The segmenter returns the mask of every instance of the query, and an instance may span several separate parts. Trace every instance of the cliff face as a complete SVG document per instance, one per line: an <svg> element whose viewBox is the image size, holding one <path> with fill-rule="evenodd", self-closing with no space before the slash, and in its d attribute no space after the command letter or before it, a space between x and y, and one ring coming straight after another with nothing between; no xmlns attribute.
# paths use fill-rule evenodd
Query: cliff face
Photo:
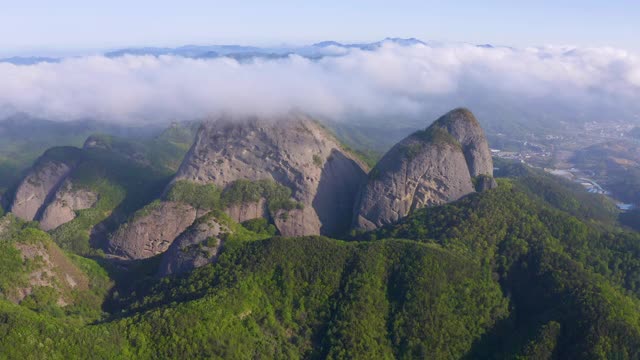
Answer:
<svg viewBox="0 0 640 360"><path fill-rule="evenodd" d="M354 212L353 227L360 229L369 230L395 222L417 209L427 206L439 205L456 200L465 195L474 192L473 177L479 175L492 176L493 166L489 149L483 132L472 113L464 109L457 109L440 118L426 130L417 132L404 139L390 150L369 174L368 182L361 190ZM496 183L482 179L482 189L490 188Z"/></svg>
<svg viewBox="0 0 640 360"><path fill-rule="evenodd" d="M130 259L138 259L147 258L161 253L167 250L176 237L191 225L197 217L197 210L187 204L172 202L160 202L150 205L138 212L129 222L122 225L108 240L107 253Z"/></svg>
<svg viewBox="0 0 640 360"><path fill-rule="evenodd" d="M44 210L39 218L40 222L40 226L43 230L48 231L57 228L57 227L74 219L76 215L75 211L91 208L98 201L98 194L86 189L78 188L74 188L72 183L67 178L58 189L49 203L45 206Z"/></svg>
<svg viewBox="0 0 640 360"><path fill-rule="evenodd" d="M251 202L239 204L234 204L228 207L225 211L233 220L239 223L249 220L259 218L268 218L269 214L266 202L263 198L256 202Z"/></svg>
<svg viewBox="0 0 640 360"><path fill-rule="evenodd" d="M274 219L281 234L287 236L322 234L334 235L348 230L350 217L357 190L366 177L363 167L355 158L342 149L338 141L316 122L301 115L290 115L286 118L265 120L253 118L237 119L224 118L203 124L192 147L176 175L175 180L187 180L199 183L212 183L223 189L236 180L243 179L254 181L268 179L292 189L292 199L302 204L303 209L295 209L279 215ZM234 216L236 211L229 211Z"/></svg>
<svg viewBox="0 0 640 360"><path fill-rule="evenodd" d="M38 219L45 206L55 194L57 190L75 166L79 155L79 149L73 148L52 148L46 152L39 158L20 183L16 190L9 210L18 217L24 220L30 221Z"/></svg>
<svg viewBox="0 0 640 360"><path fill-rule="evenodd" d="M191 271L196 268L214 262L217 257L220 248L222 244L221 235L230 232L229 228L221 223L214 217L210 215L206 215L197 221L181 234L180 234L163 255L158 274L164 276Z"/></svg>
<svg viewBox="0 0 640 360"><path fill-rule="evenodd" d="M469 169L470 175L474 177L481 175L487 175L492 176L493 172L493 164L490 150L483 130L472 112L467 109L461 108L451 111L437 120L432 126L440 128L444 130L460 143Z"/></svg>

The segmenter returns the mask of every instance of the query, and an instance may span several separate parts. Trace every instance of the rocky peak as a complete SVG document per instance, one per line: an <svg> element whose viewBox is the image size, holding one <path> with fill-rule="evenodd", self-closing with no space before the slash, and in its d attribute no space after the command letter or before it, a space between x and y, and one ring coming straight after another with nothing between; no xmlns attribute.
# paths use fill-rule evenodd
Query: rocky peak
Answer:
<svg viewBox="0 0 640 360"><path fill-rule="evenodd" d="M402 140L386 153L369 175L368 181L361 191L355 207L353 224L355 228L369 230L395 222L417 209L427 206L432 206L450 202L475 191L473 178L482 174L480 188L484 190L495 185L492 181L493 166L489 149L485 136L477 120L468 109L456 109L443 116L426 129L415 133Z"/></svg>
<svg viewBox="0 0 640 360"><path fill-rule="evenodd" d="M38 159L17 187L9 210L19 218L29 221L37 219L44 210L46 205L55 194L66 178L75 167L79 161L80 155L80 149L69 147L56 147L48 150Z"/></svg>
<svg viewBox="0 0 640 360"><path fill-rule="evenodd" d="M197 210L186 204L166 201L162 202L157 201L140 210L126 223L122 225L111 236L108 240L107 249L108 253L127 259L139 259L151 257L167 250L176 237L191 225L197 218Z"/></svg>
<svg viewBox="0 0 640 360"><path fill-rule="evenodd" d="M212 183L223 189L237 180L243 179L252 181L272 180L291 189L293 200L302 204L302 208L293 209L277 216L276 225L281 233L286 236L321 234L335 235L348 230L355 196L366 175L363 164L342 148L339 142L324 128L311 118L298 114L290 114L281 118L269 119L252 117L238 118L226 116L204 123L198 133L194 144L180 167L174 181L185 180L201 183Z"/></svg>
<svg viewBox="0 0 640 360"><path fill-rule="evenodd" d="M186 272L198 267L214 262L217 256L223 241L221 238L223 234L231 233L233 231L229 227L219 221L214 215L210 213L202 217L178 236L163 255L158 274L161 276Z"/></svg>
<svg viewBox="0 0 640 360"><path fill-rule="evenodd" d="M491 154L484 132L479 123L471 111L464 108L459 108L451 111L436 120L432 126L443 129L459 142L462 148L471 176L483 175L493 175L493 166Z"/></svg>

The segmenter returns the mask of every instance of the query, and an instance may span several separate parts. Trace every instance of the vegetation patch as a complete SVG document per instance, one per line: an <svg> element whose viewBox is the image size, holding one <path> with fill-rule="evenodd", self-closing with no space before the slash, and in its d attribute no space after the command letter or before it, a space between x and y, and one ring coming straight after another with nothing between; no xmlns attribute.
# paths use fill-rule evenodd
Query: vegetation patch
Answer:
<svg viewBox="0 0 640 360"><path fill-rule="evenodd" d="M88 255L92 254L94 255L99 254L90 246L90 239L91 231L95 225L107 219L114 209L122 203L126 196L126 190L106 179L101 179L91 183L80 183L80 186L86 186L89 190L99 194L97 202L90 208L76 211L76 216L73 220L62 225L51 231L51 235L57 244L64 249L80 254Z"/></svg>
<svg viewBox="0 0 640 360"><path fill-rule="evenodd" d="M277 231L276 227L272 224L269 223L267 219L263 218L257 218L242 222L241 225L248 230L253 232L257 234L264 234L270 236L276 235Z"/></svg>
<svg viewBox="0 0 640 360"><path fill-rule="evenodd" d="M48 234L38 229L35 223L22 221L10 215L0 219L4 229L0 235L0 292L5 301L18 299L16 289L32 288L30 293L19 304L34 311L56 317L66 316L70 322L79 323L96 320L102 316L101 305L112 284L106 272L92 260L65 253L54 243ZM40 273L39 277L47 283L31 283L33 273ZM23 251L32 252L29 256L24 256ZM61 304L60 300L67 304Z"/></svg>
<svg viewBox="0 0 640 360"><path fill-rule="evenodd" d="M185 180L180 180L175 182L166 197L167 200L172 201L185 203L190 205L197 209L207 209L205 210L218 209L221 207L221 191L213 184L200 184Z"/></svg>
<svg viewBox="0 0 640 360"><path fill-rule="evenodd" d="M323 165L323 161L320 155L314 154L312 158L313 158L313 163L317 166L321 168Z"/></svg>
<svg viewBox="0 0 640 360"><path fill-rule="evenodd" d="M223 210L231 206L258 202L264 199L272 216L277 213L285 214L289 211L304 208L302 204L291 199L291 190L287 187L270 180L252 181L241 179L233 182L222 191L213 184L199 184L191 181L181 180L175 182L166 196L166 200L186 203L198 209L212 210L224 218ZM247 225L254 231L261 234L275 234L273 225L266 225L258 219L248 221Z"/></svg>
<svg viewBox="0 0 640 360"><path fill-rule="evenodd" d="M448 145L457 148L462 149L461 144L451 135L446 130L436 126L431 126L424 130L419 131L415 132L412 136L418 139L423 142L435 145L436 146L443 146Z"/></svg>

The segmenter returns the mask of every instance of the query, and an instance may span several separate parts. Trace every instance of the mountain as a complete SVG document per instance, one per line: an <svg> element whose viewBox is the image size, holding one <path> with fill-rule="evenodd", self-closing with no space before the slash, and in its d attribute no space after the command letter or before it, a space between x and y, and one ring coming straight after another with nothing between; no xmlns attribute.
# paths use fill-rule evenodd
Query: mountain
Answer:
<svg viewBox="0 0 640 360"><path fill-rule="evenodd" d="M9 63L15 65L32 65L40 63L55 63L60 61L60 58L44 57L32 56L26 57L14 56L16 57L2 58L0 59L0 63Z"/></svg>
<svg viewBox="0 0 640 360"><path fill-rule="evenodd" d="M368 51L374 50L387 43L391 43L402 46L426 45L424 46L436 45L436 43L427 43L415 38L388 38L379 41L367 43L357 43L345 44L334 41L324 41L305 46L287 46L265 47L234 45L187 45L176 47L137 47L117 49L103 53L104 57L115 58L125 56L162 56L166 55L197 59L208 59L220 57L229 57L241 61L247 61L258 58L266 58L270 59L287 57L291 54L295 54L312 59L335 55L324 50L329 47L349 49L358 49ZM16 65L32 65L40 63L53 63L61 61L65 58L40 57L36 56L26 57L15 56L17 57L1 58L0 62L10 63Z"/></svg>
<svg viewBox="0 0 640 360"><path fill-rule="evenodd" d="M368 43L359 43L345 44L334 41L324 41L307 46L258 47L252 46L228 45L188 45L174 48L162 47L148 47L120 49L104 53L105 56L113 58L128 55L142 55L157 56L168 55L185 57L190 58L203 58L230 57L240 61L245 61L257 58L280 58L295 54L313 59L334 55L323 50L329 47L349 49L358 49L367 51L371 51L376 49L387 43L392 43L400 46L429 45L423 41L413 38L385 38L384 40Z"/></svg>
<svg viewBox="0 0 640 360"><path fill-rule="evenodd" d="M334 41L323 41L321 42L315 43L310 46L314 47L318 47L322 48L332 46L341 47L346 46L341 43Z"/></svg>
<svg viewBox="0 0 640 360"><path fill-rule="evenodd" d="M130 259L148 258L166 251L177 237L198 219L212 211L222 211L234 221L241 222L263 218L274 224L280 234L287 236L323 234L344 234L349 230L351 214L356 194L366 175L363 163L343 147L328 130L312 119L300 114L292 114L277 119L257 118L235 118L227 116L203 123L192 146L162 198L140 210L110 236L106 249L108 253Z"/></svg>
<svg viewBox="0 0 640 360"><path fill-rule="evenodd" d="M139 267L110 270L118 280L103 307L110 312L99 322L73 320L63 313L55 317L38 306L0 300L0 352L13 359L30 355L37 341L48 356L71 358L168 358L176 356L194 358L510 358L635 358L640 356L639 275L640 234L622 230L592 215L603 208L588 201L577 201L572 185L521 165L501 165L499 187L443 205L419 209L398 222L344 241L320 237L236 237L224 234L235 234L240 225L216 220L225 216L213 211L184 232L161 258L141 260ZM168 269L178 270L179 276L155 277ZM29 333L34 341L19 341ZM581 192L588 199L600 198Z"/></svg>
<svg viewBox="0 0 640 360"><path fill-rule="evenodd" d="M426 206L438 205L456 200L475 191L474 182L481 182L480 188L485 190L494 187L495 182L490 179L493 174L493 165L490 151L483 131L474 115L468 109L456 109L444 115L425 130L416 132L401 141L386 153L370 173L367 184L362 190L356 205L354 217L354 228L371 230L384 225L394 223L414 211Z"/></svg>
<svg viewBox="0 0 640 360"><path fill-rule="evenodd" d="M165 128L155 125L148 125L144 127L114 124L87 120L82 120L63 122L54 121L32 117L25 114L17 114L0 120L0 195L6 191L10 191L25 174L24 173L45 151L53 147L62 146L82 147L88 136L98 133L111 135L129 139L144 140L160 135ZM2 203L7 206L5 198Z"/></svg>
<svg viewBox="0 0 640 360"><path fill-rule="evenodd" d="M344 44L334 41L324 41L317 43L313 44L312 47L316 47L323 48L331 46L336 47L351 48L355 48L363 50L374 50L379 47L386 43L392 43L401 46L406 46L423 45L427 46L427 43L424 42L415 38L392 38L388 37L380 41L368 43L358 43Z"/></svg>
<svg viewBox="0 0 640 360"><path fill-rule="evenodd" d="M83 147L55 147L44 152L18 185L11 204L28 221L0 212L0 357L9 358L45 358L253 358L358 359L401 358L511 359L640 358L640 234L619 225L617 208L606 196L587 193L578 185L519 163L496 159L496 174L481 125L470 111L458 108L437 119L432 125L399 141L369 172L357 154L341 143L330 130L306 115L293 113L278 118L221 116L198 127L176 124L152 139L133 139L97 134L87 138ZM351 231L352 219L366 201L394 215L364 231ZM47 232L40 229L67 215L75 218Z"/></svg>
<svg viewBox="0 0 640 360"><path fill-rule="evenodd" d="M10 214L0 218L0 266L2 270L0 278L0 291L3 301L18 304L25 308L35 310L54 317L65 316L79 320L94 320L101 316L100 305L112 284L106 272L94 261L65 253L51 238L48 234L34 227L33 223L24 222Z"/></svg>
<svg viewBox="0 0 640 360"><path fill-rule="evenodd" d="M263 180L272 180L290 189L292 200L300 204L297 208L277 211L271 215L280 233L286 236L320 234L338 234L347 232L355 195L366 174L364 170L366 165L344 148L337 139L318 123L305 115L291 114L288 118L274 119L223 119L203 125L192 148L177 173L174 181L184 180L199 183L211 183L223 189L240 180L258 181Z"/></svg>
<svg viewBox="0 0 640 360"><path fill-rule="evenodd" d="M153 47L133 48L121 49L107 52L103 55L113 58L128 55L138 56L142 55L155 56L170 55L191 58L214 58L224 56L236 58L249 57L256 57L267 56L271 54L281 55L289 52L271 48L262 48L250 46L230 45L207 45L203 46L193 45L186 45L174 48L160 47Z"/></svg>
<svg viewBox="0 0 640 360"><path fill-rule="evenodd" d="M16 216L27 221L38 221L42 229L50 231L55 241L65 249L85 254L93 251L90 239L102 244L107 233L132 213L158 196L177 169L193 138L193 129L173 125L157 137L137 141L106 135L93 135L87 138L83 147L54 147L45 152L26 173L15 189L7 194L8 209Z"/></svg>

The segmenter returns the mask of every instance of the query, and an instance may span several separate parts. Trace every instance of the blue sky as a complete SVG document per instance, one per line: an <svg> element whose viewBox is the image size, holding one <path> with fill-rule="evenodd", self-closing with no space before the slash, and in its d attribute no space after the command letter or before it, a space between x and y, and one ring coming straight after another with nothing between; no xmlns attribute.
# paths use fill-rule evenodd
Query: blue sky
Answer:
<svg viewBox="0 0 640 360"><path fill-rule="evenodd" d="M126 46L231 43L266 45L307 43L329 39L343 41L373 41L389 36L416 37L426 40L455 41L521 46L548 45L614 46L640 52L640 2L631 0L595 1L591 0L541 1L508 1L496 0L474 1L346 1L342 0L306 1L210 1L194 0L172 1L129 0L91 1L67 0L45 1L23 0L0 0L0 54L11 54L79 52Z"/></svg>

